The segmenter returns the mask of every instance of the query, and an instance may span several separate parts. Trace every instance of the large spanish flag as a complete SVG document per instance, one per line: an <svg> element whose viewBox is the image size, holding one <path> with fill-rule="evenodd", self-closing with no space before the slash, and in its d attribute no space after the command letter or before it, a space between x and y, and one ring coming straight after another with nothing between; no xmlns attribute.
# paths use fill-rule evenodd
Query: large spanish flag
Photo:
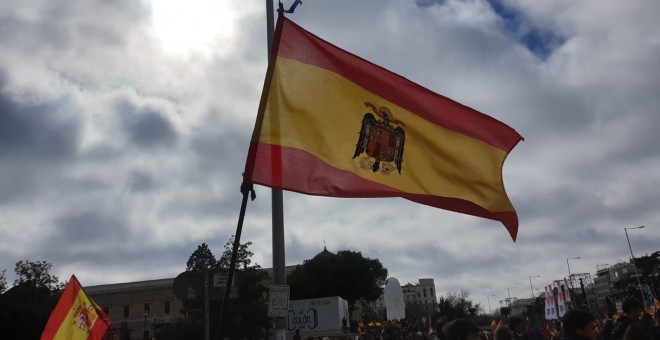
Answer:
<svg viewBox="0 0 660 340"><path fill-rule="evenodd" d="M72 275L55 308L51 314L41 337L42 340L66 340L102 339L105 333L112 323L107 314L90 298L86 294L78 281L74 275Z"/></svg>
<svg viewBox="0 0 660 340"><path fill-rule="evenodd" d="M517 215L505 192L502 177L502 166L508 154L522 138L515 130L491 117L437 94L402 77L339 48L317 37L284 17L279 16L262 97L245 168L243 181L306 194L336 197L400 197L430 206L501 221L515 241L518 227Z"/></svg>

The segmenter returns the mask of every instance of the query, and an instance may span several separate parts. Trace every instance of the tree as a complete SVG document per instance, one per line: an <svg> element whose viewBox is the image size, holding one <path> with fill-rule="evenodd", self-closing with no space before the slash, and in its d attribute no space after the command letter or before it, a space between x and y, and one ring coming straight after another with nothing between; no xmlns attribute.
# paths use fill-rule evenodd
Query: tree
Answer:
<svg viewBox="0 0 660 340"><path fill-rule="evenodd" d="M58 277L50 274L50 270L52 269L52 264L46 261L41 261L19 260L15 266L15 272L18 277L14 282L14 286L26 284L30 284L38 288L44 287L53 290L64 288L65 284L59 282Z"/></svg>
<svg viewBox="0 0 660 340"><path fill-rule="evenodd" d="M13 286L0 295L0 325L3 325L2 334L3 339L38 339L60 295L59 290L64 287L64 283L59 283L58 278L50 274L53 265L46 261L39 261L21 260L16 263L15 270L17 277ZM3 271L0 280L6 285L5 271Z"/></svg>
<svg viewBox="0 0 660 340"><path fill-rule="evenodd" d="M500 310L499 309L501 315L508 319L508 317L511 313L511 311L512 311L510 307L501 307Z"/></svg>
<svg viewBox="0 0 660 340"><path fill-rule="evenodd" d="M0 272L0 294L4 293L4 292L7 288L7 283L5 273L6 273L6 269Z"/></svg>
<svg viewBox="0 0 660 340"><path fill-rule="evenodd" d="M235 263L236 269L242 269L240 270L251 268L259 269L261 267L258 265L251 265L251 258L254 254L248 248L253 242L247 242L240 245L240 243L237 251L236 264ZM236 236L232 235L225 245L225 249L222 256L218 262L219 268L226 270L228 270L230 266L231 257L233 249L233 245L235 241L235 237Z"/></svg>
<svg viewBox="0 0 660 340"><path fill-rule="evenodd" d="M202 243L201 245L198 245L197 249L192 253L188 260L186 264L186 271L190 271L203 272L207 270L215 270L218 266L218 262L206 243Z"/></svg>
<svg viewBox="0 0 660 340"><path fill-rule="evenodd" d="M449 321L458 318L466 318L471 316L474 317L481 309L481 304L474 304L469 298L469 291L465 290L461 290L461 293L449 292L444 296L440 297L438 305L440 311L438 316L446 317Z"/></svg>
<svg viewBox="0 0 660 340"><path fill-rule="evenodd" d="M339 296L347 300L351 309L357 299L362 298L368 301L375 301L380 296L387 277L387 269L383 267L379 260L363 257L361 253L347 250L340 251L335 255L325 250L309 260L304 261L303 265L298 265L286 279L291 288L291 295L292 299L314 298L328 296Z"/></svg>

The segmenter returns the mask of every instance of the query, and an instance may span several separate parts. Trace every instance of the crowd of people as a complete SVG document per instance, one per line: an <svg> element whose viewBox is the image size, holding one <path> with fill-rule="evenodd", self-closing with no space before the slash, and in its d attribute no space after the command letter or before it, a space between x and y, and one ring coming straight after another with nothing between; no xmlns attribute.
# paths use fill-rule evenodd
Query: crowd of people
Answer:
<svg viewBox="0 0 660 340"><path fill-rule="evenodd" d="M552 340L660 340L660 309L652 314L646 311L641 303L633 298L623 300L622 309L623 313L611 319L599 320L590 312L581 310L570 310L563 316L559 327L549 326L543 331L539 330L533 331L526 328L524 320L518 317L510 317L508 324L499 325L493 330L483 330L472 320L465 318L457 319L445 324L440 323L436 325L436 335L428 339L447 340Z"/></svg>
<svg viewBox="0 0 660 340"><path fill-rule="evenodd" d="M395 321L360 324L359 330L350 330L357 340L660 340L660 309L650 314L638 300L630 298L623 301L622 306L623 313L614 315L610 318L599 320L592 313L582 310L570 310L559 320L553 323L549 321L544 329L532 328L523 318L516 316L509 317L507 322L501 322L490 327L480 327L470 318L460 318L449 321L444 318L439 319L431 328L425 321Z"/></svg>

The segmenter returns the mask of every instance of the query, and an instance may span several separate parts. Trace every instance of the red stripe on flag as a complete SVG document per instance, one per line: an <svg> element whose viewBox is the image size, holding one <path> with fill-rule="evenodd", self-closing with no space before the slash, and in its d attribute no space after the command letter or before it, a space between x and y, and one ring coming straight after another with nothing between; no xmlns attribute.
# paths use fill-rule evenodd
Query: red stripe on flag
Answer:
<svg viewBox="0 0 660 340"><path fill-rule="evenodd" d="M517 235L518 225L518 219L515 211L507 212L491 212L467 200L440 196L408 193L388 186L367 180L352 172L338 169L324 162L312 154L302 150L271 145L259 145L253 142L250 147L250 156L261 166L255 166L252 175L253 183L306 194L323 196L353 198L366 197L401 197L422 204L499 221L504 224L514 241ZM283 164L289 164L286 169L278 172L273 172L271 167L263 165L276 163Z"/></svg>
<svg viewBox="0 0 660 340"><path fill-rule="evenodd" d="M41 337L42 340L51 339L56 335L63 322L70 312L77 296L82 287L74 275L71 278L49 318Z"/></svg>

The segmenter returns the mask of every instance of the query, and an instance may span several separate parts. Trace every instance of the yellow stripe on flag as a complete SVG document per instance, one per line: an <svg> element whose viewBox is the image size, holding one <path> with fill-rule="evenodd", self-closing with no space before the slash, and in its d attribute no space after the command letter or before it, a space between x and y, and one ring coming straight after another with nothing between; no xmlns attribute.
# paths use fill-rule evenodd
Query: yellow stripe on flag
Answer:
<svg viewBox="0 0 660 340"><path fill-rule="evenodd" d="M278 58L270 89L271 96L266 108L259 142L295 148L309 152L336 168L352 172L363 178L413 194L438 195L472 201L490 211L512 211L513 207L505 195L501 177L501 169L507 153L481 141L430 123L417 115L395 105L363 89L333 72L285 58ZM397 172L388 176L360 169L360 157L352 159L364 115L372 110L365 106L365 101L390 108L394 118L404 123L406 136L403 169L400 176ZM323 91L318 91L319 84L324 84ZM278 125L271 125L270 121L278 121Z"/></svg>

